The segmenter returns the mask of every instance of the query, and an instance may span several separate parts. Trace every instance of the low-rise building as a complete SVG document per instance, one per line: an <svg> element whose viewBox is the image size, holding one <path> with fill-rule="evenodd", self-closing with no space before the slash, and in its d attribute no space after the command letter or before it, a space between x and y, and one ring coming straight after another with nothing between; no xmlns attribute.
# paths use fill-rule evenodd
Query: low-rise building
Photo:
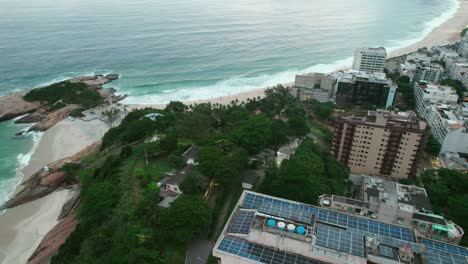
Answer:
<svg viewBox="0 0 468 264"><path fill-rule="evenodd" d="M427 263L431 264L442 263L465 263L468 255L468 249L434 240L425 238L417 238L417 232L411 227L388 223L351 214L248 191L244 191L239 200L221 234L213 247L212 254L222 264L339 264L396 263Z"/></svg>
<svg viewBox="0 0 468 264"><path fill-rule="evenodd" d="M444 68L440 65L441 64L420 62L416 67L414 71L413 82L418 82L422 81L431 82L438 82L442 79L445 72Z"/></svg>
<svg viewBox="0 0 468 264"><path fill-rule="evenodd" d="M328 102L332 101L332 85L326 85L327 78L324 74L318 73L303 75L296 75L294 84L291 90L292 95L296 97L301 101L316 100L320 102ZM325 84L322 87L322 81Z"/></svg>
<svg viewBox="0 0 468 264"><path fill-rule="evenodd" d="M449 75L452 79L455 79L460 81L466 86L464 87L468 87L468 61L464 60L458 60L458 61L452 64L451 63Z"/></svg>
<svg viewBox="0 0 468 264"><path fill-rule="evenodd" d="M328 207L340 211L376 219L380 221L413 227L418 236L444 241L449 243L458 244L465 233L461 227L454 223L445 219L441 216L434 214L426 190L416 186L401 184L397 182L386 180L382 178L361 175L359 199L352 199L344 197L323 195L319 197L319 204L324 207Z"/></svg>
<svg viewBox="0 0 468 264"><path fill-rule="evenodd" d="M419 120L414 112L400 112L381 110L376 111L369 111L367 116L363 117L353 117L355 116L336 118L335 123L332 151L337 159L349 167L352 173L374 175L381 175L394 178L402 178L415 177L419 160L423 152L427 138L426 125L424 121Z"/></svg>

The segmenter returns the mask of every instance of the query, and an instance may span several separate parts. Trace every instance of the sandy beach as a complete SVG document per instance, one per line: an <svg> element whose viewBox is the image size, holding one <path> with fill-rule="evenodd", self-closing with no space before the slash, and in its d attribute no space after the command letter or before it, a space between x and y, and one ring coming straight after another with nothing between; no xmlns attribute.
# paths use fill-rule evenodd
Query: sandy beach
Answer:
<svg viewBox="0 0 468 264"><path fill-rule="evenodd" d="M6 212L0 215L0 257L0 263L25 263L47 233L58 223L57 218L61 210L63 205L71 196L70 190L59 190L43 198L6 210ZM23 181L29 177L39 169L50 163L73 155L101 139L110 127L104 122L97 119L86 121L76 119L68 118L63 120L45 132L38 143L37 147L31 158L31 162L21 171L24 175Z"/></svg>
<svg viewBox="0 0 468 264"><path fill-rule="evenodd" d="M57 222L57 217L63 205L70 195L70 190L60 190L38 200L8 210L0 216L0 263L25 263L45 235ZM71 156L97 141L101 139L109 127L105 122L97 119L86 121L75 119L67 118L45 132L39 142L30 162L22 171L26 179L42 167L54 161ZM468 0L460 0L460 6L456 14L450 19L436 28L422 40L407 47L391 52L390 57L398 56L415 51L420 48L451 43L459 40L459 32L468 25ZM201 103L207 103L230 104L232 100L245 101L249 98L262 97L266 88L259 88L247 92L208 99L183 102L187 105ZM150 107L164 108L165 104L155 102L154 104L136 105L126 105L127 109ZM292 84L287 82L286 86Z"/></svg>
<svg viewBox="0 0 468 264"><path fill-rule="evenodd" d="M23 181L27 179L45 165L60 159L71 156L101 139L102 137L109 128L103 121L96 119L86 122L79 119L67 118L46 131L42 136L35 151L31 157L30 163L24 168L22 170L24 177Z"/></svg>
<svg viewBox="0 0 468 264"><path fill-rule="evenodd" d="M71 191L67 190L59 190L47 196L29 203L10 209L5 213L0 216L0 263L4 264L21 263L25 263L34 251L44 236L58 223L57 218L59 216L62 206L72 195Z"/></svg>

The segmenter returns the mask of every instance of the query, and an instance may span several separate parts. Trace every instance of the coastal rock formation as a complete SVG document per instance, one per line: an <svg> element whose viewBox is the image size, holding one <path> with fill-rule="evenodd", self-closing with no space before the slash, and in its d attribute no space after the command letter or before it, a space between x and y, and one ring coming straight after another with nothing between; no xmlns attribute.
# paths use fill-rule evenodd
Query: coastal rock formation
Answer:
<svg viewBox="0 0 468 264"><path fill-rule="evenodd" d="M37 199L45 196L51 193L60 187L65 187L66 184L65 180L66 176L64 172L60 171L60 169L64 164L77 162L82 158L90 153L99 149L101 142L97 142L74 155L70 157L56 161L48 165L46 170L44 167L34 174L20 186L20 189L15 196L0 206L0 210L14 207Z"/></svg>
<svg viewBox="0 0 468 264"><path fill-rule="evenodd" d="M46 234L34 252L29 258L27 263L34 264L43 264L50 263L51 259L58 251L61 245L65 242L68 237L75 229L78 223L75 217L75 209L79 207L80 194L78 184L74 188L74 196L63 205L62 211L58 219L60 222L52 229Z"/></svg>
<svg viewBox="0 0 468 264"><path fill-rule="evenodd" d="M55 125L55 124L68 117L71 111L79 107L75 105L69 105L67 106L47 114L41 121L37 123L28 130L33 131L44 131Z"/></svg>
<svg viewBox="0 0 468 264"><path fill-rule="evenodd" d="M73 215L70 215L57 224L52 230L48 232L30 258L29 258L27 263L32 264L43 264L50 263L52 258L58 251L60 247L66 240L71 233L76 229L77 221Z"/></svg>
<svg viewBox="0 0 468 264"><path fill-rule="evenodd" d="M3 121L34 112L41 108L40 102L28 102L23 100L23 96L29 91L24 91L16 93L7 95L0 97L0 121Z"/></svg>
<svg viewBox="0 0 468 264"><path fill-rule="evenodd" d="M11 119L24 115L26 115L15 122L19 123L37 123L29 130L34 131L44 131L51 127L60 121L69 116L71 111L79 107L75 105L68 105L56 110L50 110L50 106L47 106L38 101L30 102L23 99L23 96L28 93L31 89L0 97L0 121L3 121ZM115 95L115 89L111 88L107 89L103 89L103 85L111 82L119 78L119 74L107 74L109 75L84 76L65 80L72 83L84 83L91 89L98 91L102 98L108 99L110 102L114 103L123 99L127 96L125 95Z"/></svg>

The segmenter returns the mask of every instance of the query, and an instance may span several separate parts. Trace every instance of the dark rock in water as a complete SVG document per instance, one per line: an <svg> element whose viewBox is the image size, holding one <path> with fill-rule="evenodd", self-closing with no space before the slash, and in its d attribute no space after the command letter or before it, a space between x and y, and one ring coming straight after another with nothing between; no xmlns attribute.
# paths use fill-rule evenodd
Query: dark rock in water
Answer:
<svg viewBox="0 0 468 264"><path fill-rule="evenodd" d="M32 113L25 116L15 121L15 123L19 123L17 124L24 123L35 123L43 121L45 117L46 116L39 112Z"/></svg>
<svg viewBox="0 0 468 264"><path fill-rule="evenodd" d="M106 74L108 75L104 76L110 80L115 80L119 79L120 75L118 74Z"/></svg>
<svg viewBox="0 0 468 264"><path fill-rule="evenodd" d="M16 137L20 137L24 135L27 131L24 130L19 132L13 135Z"/></svg>

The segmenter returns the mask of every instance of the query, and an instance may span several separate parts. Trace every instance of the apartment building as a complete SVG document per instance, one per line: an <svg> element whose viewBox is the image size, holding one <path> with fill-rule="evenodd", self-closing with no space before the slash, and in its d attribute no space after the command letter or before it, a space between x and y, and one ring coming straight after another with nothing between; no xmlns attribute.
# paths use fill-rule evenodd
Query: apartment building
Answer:
<svg viewBox="0 0 468 264"><path fill-rule="evenodd" d="M376 48L369 48L361 48L356 50L354 56L353 66L353 70L359 71L370 72L368 73L377 72L383 72L385 62L387 54L386 49L382 47Z"/></svg>
<svg viewBox="0 0 468 264"><path fill-rule="evenodd" d="M335 88L333 89L336 103L338 106L365 105L369 105L386 108L392 105L397 87L391 80L387 79L384 73L370 73L352 70L335 74L336 82Z"/></svg>
<svg viewBox="0 0 468 264"><path fill-rule="evenodd" d="M431 264L442 263L452 264L459 263L465 263L468 255L468 249L423 237L418 237L418 233L411 227L388 223L368 218L284 199L249 191L244 191L212 250L212 255L217 258L219 264L356 264L379 263L391 264L404 263L427 263Z"/></svg>
<svg viewBox="0 0 468 264"><path fill-rule="evenodd" d="M428 82L438 82L443 79L443 74L444 76L445 71L441 65L440 64L430 63L420 62L416 67L414 71L414 75L412 81L415 82L425 81Z"/></svg>
<svg viewBox="0 0 468 264"><path fill-rule="evenodd" d="M415 83L413 87L416 101L416 108L419 116L425 119L430 127L433 135L438 140L441 145L441 153L448 152L468 154L468 133L466 128L468 119L465 115L468 111L466 104L457 105L458 96L452 87L444 86L437 84Z"/></svg>
<svg viewBox="0 0 468 264"><path fill-rule="evenodd" d="M407 178L416 176L418 162L423 152L424 147L427 140L426 122L418 120L415 112L398 112L382 110L369 111L367 116L363 117L353 117L355 116L336 118L335 124L332 150L336 158L348 166L352 173L372 175L380 175L395 178Z"/></svg>
<svg viewBox="0 0 468 264"><path fill-rule="evenodd" d="M409 226L416 230L418 236L434 239L454 244L459 244L464 234L464 230L456 224L445 219L441 216L434 214L426 190L417 186L401 184L397 182L388 180L378 177L372 177L364 175L354 175L360 177L360 184L355 188L360 190L358 199L352 199L340 196L332 195L321 195L319 198L319 204L323 207L328 208L385 222L390 223Z"/></svg>

